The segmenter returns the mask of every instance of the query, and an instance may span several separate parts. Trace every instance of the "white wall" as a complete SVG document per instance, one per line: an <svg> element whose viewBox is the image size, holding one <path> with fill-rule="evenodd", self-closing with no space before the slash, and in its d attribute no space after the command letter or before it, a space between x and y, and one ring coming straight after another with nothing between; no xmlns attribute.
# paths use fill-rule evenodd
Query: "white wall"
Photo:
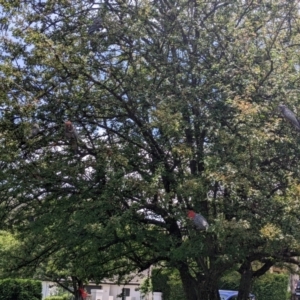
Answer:
<svg viewBox="0 0 300 300"><path fill-rule="evenodd" d="M137 291L134 289L138 288L138 285L120 285L122 286L115 285L111 285L110 290L110 296L114 296L113 300L121 300L121 298L117 298L117 295L119 295L122 293L122 289L125 288L129 288L130 290L130 297L127 297L126 300L141 300L140 291ZM109 300L107 297L106 299L102 299L105 300Z"/></svg>
<svg viewBox="0 0 300 300"><path fill-rule="evenodd" d="M56 285L52 282L46 281L42 281L42 299L44 299L49 296L55 295L57 291L57 289Z"/></svg>
<svg viewBox="0 0 300 300"><path fill-rule="evenodd" d="M91 300L97 300L100 296L101 295L102 300L109 300L110 292L110 285L108 284L101 284L102 288L100 291L99 288L95 287L96 288L91 288ZM98 295L98 298L95 296Z"/></svg>
<svg viewBox="0 0 300 300"><path fill-rule="evenodd" d="M91 292L91 300L104 300L103 294L103 290L97 289L92 289Z"/></svg>
<svg viewBox="0 0 300 300"><path fill-rule="evenodd" d="M162 293L160 292L153 292L153 300L162 300Z"/></svg>

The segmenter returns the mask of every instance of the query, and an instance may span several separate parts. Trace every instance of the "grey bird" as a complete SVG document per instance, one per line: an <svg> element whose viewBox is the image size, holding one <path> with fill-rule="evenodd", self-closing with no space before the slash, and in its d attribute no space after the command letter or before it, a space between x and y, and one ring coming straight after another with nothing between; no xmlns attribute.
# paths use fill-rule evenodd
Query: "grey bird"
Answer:
<svg viewBox="0 0 300 300"><path fill-rule="evenodd" d="M209 226L209 225L207 221L200 213L196 213L192 210L189 210L188 212L188 216L193 222L195 226L198 230L207 230Z"/></svg>
<svg viewBox="0 0 300 300"><path fill-rule="evenodd" d="M77 131L76 130L71 121L66 121L65 124L65 137L69 140L71 141L71 145L75 153L77 153L78 149L78 140L79 140Z"/></svg>
<svg viewBox="0 0 300 300"><path fill-rule="evenodd" d="M37 135L40 131L39 125L36 123L34 123L31 128L31 132L29 137L31 138Z"/></svg>
<svg viewBox="0 0 300 300"><path fill-rule="evenodd" d="M88 34L91 35L97 31L99 31L102 27L102 18L99 16L97 16L94 20L92 24L88 29Z"/></svg>
<svg viewBox="0 0 300 300"><path fill-rule="evenodd" d="M293 125L294 125L295 128L300 131L300 123L296 115L288 108L284 105L279 105L278 108L280 111L283 117Z"/></svg>

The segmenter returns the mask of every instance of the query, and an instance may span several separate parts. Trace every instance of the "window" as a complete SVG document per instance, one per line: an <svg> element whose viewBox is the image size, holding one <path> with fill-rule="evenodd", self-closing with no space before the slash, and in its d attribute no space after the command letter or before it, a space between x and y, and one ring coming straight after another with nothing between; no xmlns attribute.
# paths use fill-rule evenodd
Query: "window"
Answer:
<svg viewBox="0 0 300 300"><path fill-rule="evenodd" d="M122 300L125 300L127 296L128 298L130 295L130 289L128 288L123 288L122 291Z"/></svg>

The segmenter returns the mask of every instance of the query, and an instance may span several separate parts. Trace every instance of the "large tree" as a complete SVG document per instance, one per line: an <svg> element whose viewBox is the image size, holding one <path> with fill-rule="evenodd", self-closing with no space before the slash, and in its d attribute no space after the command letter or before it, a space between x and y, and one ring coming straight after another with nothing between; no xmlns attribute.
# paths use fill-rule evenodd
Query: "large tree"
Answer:
<svg viewBox="0 0 300 300"><path fill-rule="evenodd" d="M298 253L299 167L300 144L299 132L282 118L277 107L282 102L297 114L299 79L299 33L300 25L298 1L200 1L196 0L110 1L8 1L2 0L1 72L1 152L0 191L3 225L16 231L24 238L30 234L47 237L27 255L29 264L32 256L38 261L60 247L83 254L80 241L86 240L90 254L98 257L100 251L118 266L113 270L122 274L126 271L146 269L154 263L162 261L179 271L187 299L219 299L217 281L223 273L237 263L241 264L242 281L241 298L245 299L253 273L251 264L257 260L263 261L261 273L276 261L287 260ZM197 231L187 217L189 208L207 217L210 227L206 232ZM65 137L64 123L69 120L76 127L79 136L74 149L74 139ZM105 273L89 274L89 278L96 280Z"/></svg>

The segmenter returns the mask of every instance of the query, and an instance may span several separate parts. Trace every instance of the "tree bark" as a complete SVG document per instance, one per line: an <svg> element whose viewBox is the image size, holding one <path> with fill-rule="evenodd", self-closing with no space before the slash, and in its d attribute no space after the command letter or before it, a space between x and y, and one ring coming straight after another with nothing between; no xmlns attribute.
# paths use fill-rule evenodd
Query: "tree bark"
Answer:
<svg viewBox="0 0 300 300"><path fill-rule="evenodd" d="M186 300L220 300L218 289L218 283L217 285L218 280L217 276L212 275L210 276L203 276L203 280L199 280L199 278L195 278L190 274L187 266L184 265L179 268L180 275L182 282L184 291L186 296Z"/></svg>
<svg viewBox="0 0 300 300"><path fill-rule="evenodd" d="M209 275L207 275L203 281L200 284L198 290L199 288L199 296L198 300L220 300L220 298L218 286L218 277L213 274Z"/></svg>
<svg viewBox="0 0 300 300"><path fill-rule="evenodd" d="M249 294L251 290L253 280L253 273L250 261L245 261L240 268L240 270L241 278L239 287L238 296L237 300L248 300L249 298Z"/></svg>
<svg viewBox="0 0 300 300"><path fill-rule="evenodd" d="M180 275L183 286L184 292L186 296L186 300L194 300L198 299L197 296L196 289L194 288L196 284L195 279L190 274L186 265L184 265L180 267L179 270Z"/></svg>
<svg viewBox="0 0 300 300"><path fill-rule="evenodd" d="M83 281L74 276L71 276L72 280L73 287L74 291L74 299L77 300L83 300L82 297L82 296L79 290L81 288L83 288Z"/></svg>

